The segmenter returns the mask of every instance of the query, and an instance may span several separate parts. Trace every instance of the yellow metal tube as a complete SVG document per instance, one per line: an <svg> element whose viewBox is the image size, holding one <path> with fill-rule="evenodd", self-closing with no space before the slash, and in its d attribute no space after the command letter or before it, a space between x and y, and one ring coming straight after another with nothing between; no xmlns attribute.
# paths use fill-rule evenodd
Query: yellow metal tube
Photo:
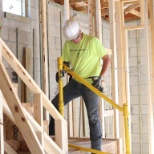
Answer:
<svg viewBox="0 0 154 154"><path fill-rule="evenodd" d="M64 117L64 108L63 93L63 78L62 80L63 76L63 72L62 74L63 68L63 61L61 57L59 58L58 59L58 71L59 79L58 83L59 89L59 100L58 105L60 114Z"/></svg>
<svg viewBox="0 0 154 154"><path fill-rule="evenodd" d="M87 148L82 147L71 144L68 145L70 149L71 148L77 149L82 151L89 152L97 154L112 154L108 152L104 152L93 149Z"/></svg>
<svg viewBox="0 0 154 154"><path fill-rule="evenodd" d="M86 81L79 76L68 67L64 64L63 65L65 71L66 71L73 76L83 84L95 93L101 97L116 108L121 111L123 111L123 108L118 105L112 100L97 89Z"/></svg>
<svg viewBox="0 0 154 154"><path fill-rule="evenodd" d="M126 150L126 154L130 154L131 153L130 142L130 132L129 117L128 104L124 104L123 108L124 116L124 120L125 134L125 138Z"/></svg>

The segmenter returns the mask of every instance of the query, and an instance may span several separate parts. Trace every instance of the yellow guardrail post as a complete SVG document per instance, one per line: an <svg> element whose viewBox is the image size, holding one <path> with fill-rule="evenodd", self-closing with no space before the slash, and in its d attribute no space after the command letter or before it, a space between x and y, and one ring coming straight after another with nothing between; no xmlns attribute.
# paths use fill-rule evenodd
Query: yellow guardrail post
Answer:
<svg viewBox="0 0 154 154"><path fill-rule="evenodd" d="M62 79L63 75L62 71L63 69L73 76L83 84L90 89L95 93L105 100L114 107L120 111L123 112L124 118L125 137L126 153L127 154L131 154L130 141L130 132L129 117L128 104L124 104L123 107L122 107L117 104L112 100L101 92L86 81L79 76L68 67L64 64L62 58L60 58L62 57L58 58L58 65L59 81L59 111L63 117L64 115L64 110L63 93L63 83ZM73 145L70 144L69 146L73 148L79 149L85 151L92 151L94 150L96 152L94 149L90 149L77 146ZM98 152L99 154L104 153L102 152Z"/></svg>
<svg viewBox="0 0 154 154"><path fill-rule="evenodd" d="M62 80L63 76L63 71L62 73L63 69L63 61L61 57L59 57L58 60L58 71L59 79L58 83L59 89L59 100L58 104L59 106L59 110L60 114L64 117L64 108L63 93L63 78Z"/></svg>
<svg viewBox="0 0 154 154"><path fill-rule="evenodd" d="M130 132L129 117L128 104L124 104L123 107L124 122L125 132L125 138L126 150L126 154L130 154L131 153L130 150L131 152L130 148L131 150L130 145Z"/></svg>

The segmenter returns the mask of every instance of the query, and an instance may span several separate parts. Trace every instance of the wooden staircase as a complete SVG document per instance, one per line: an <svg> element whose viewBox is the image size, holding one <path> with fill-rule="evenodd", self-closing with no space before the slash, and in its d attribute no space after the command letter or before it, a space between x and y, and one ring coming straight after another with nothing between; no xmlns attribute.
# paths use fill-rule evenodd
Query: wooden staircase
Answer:
<svg viewBox="0 0 154 154"><path fill-rule="evenodd" d="M0 37L0 73L0 84L1 96L0 96L2 104L3 111L6 116L14 125L16 125L22 136L29 150L33 154L46 154L44 153L53 154L64 154L68 153L68 145L67 128L67 124L63 117L59 113L54 107L46 96L31 77L23 67ZM33 94L34 100L34 108L36 107L34 115L34 119L27 111L23 106L10 79L2 61L2 56L6 60L18 75L20 78L30 90ZM53 141L45 131L43 127L43 108L47 110L51 116L55 119L55 128L56 126L55 135L55 141ZM9 154L17 153L17 149L13 149L13 146L11 146L12 141L6 141L1 132L1 149L3 149ZM3 125L2 118L1 117L1 122Z"/></svg>

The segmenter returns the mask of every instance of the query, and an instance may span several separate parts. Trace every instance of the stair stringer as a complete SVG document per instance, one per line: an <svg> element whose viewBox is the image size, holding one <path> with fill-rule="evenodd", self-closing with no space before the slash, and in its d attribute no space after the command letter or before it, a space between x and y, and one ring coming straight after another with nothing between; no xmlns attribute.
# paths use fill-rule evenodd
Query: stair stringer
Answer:
<svg viewBox="0 0 154 154"><path fill-rule="evenodd" d="M55 121L55 128L59 128L57 129L55 129L55 141L58 146L62 149L62 153L64 154L68 153L68 140L67 129L67 125L66 121L61 115L58 111L53 105L49 99L47 97L42 91L40 88L35 82L22 65L14 55L1 38L0 37L0 42L2 51L2 55L5 59L10 65L18 75L20 78L30 90L33 94L37 93L41 94L43 102L43 106L54 119Z"/></svg>
<svg viewBox="0 0 154 154"><path fill-rule="evenodd" d="M43 133L44 139L44 148L46 153L50 154L54 153L52 154L61 154L62 152L62 151L56 144L47 134L46 132ZM22 107L26 115L27 119L30 123L36 134L39 134L40 130L41 132L41 127L34 119L27 111L24 107ZM16 122L8 106L4 97L2 95L3 101L3 111L8 118L16 125Z"/></svg>
<svg viewBox="0 0 154 154"><path fill-rule="evenodd" d="M18 76L26 85L31 91L34 94L38 93L42 96L42 100L43 106L55 120L55 127L59 129L55 129L55 143L59 146L62 151L61 154L67 154L68 152L68 142L67 129L67 125L66 121L55 108L47 97L35 82L24 68L22 65L7 46L1 38L0 39L0 55L4 57L5 59L10 65L18 75ZM2 72L2 74L0 80L0 88L2 91L4 97L16 121L17 121L24 124L20 126L18 126L30 150L34 149L34 143L38 144L37 145L37 148L35 147L39 152L35 151L31 153L43 154L43 150L35 133L25 115L24 109L23 109L20 101L16 93L10 80L9 76L8 76L2 61L2 57L0 57L0 72ZM25 134L30 132L31 135L28 135L29 138L28 140ZM29 142L29 139L33 138L34 142ZM26 128L26 131L23 130Z"/></svg>

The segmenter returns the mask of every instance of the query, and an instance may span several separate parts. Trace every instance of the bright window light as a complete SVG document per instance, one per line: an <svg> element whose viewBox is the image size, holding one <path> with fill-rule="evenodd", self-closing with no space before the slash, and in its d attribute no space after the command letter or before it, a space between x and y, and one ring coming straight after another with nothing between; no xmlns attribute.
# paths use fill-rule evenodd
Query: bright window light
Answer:
<svg viewBox="0 0 154 154"><path fill-rule="evenodd" d="M25 16L25 0L3 0L3 12L8 12L13 14L22 15L20 16Z"/></svg>

